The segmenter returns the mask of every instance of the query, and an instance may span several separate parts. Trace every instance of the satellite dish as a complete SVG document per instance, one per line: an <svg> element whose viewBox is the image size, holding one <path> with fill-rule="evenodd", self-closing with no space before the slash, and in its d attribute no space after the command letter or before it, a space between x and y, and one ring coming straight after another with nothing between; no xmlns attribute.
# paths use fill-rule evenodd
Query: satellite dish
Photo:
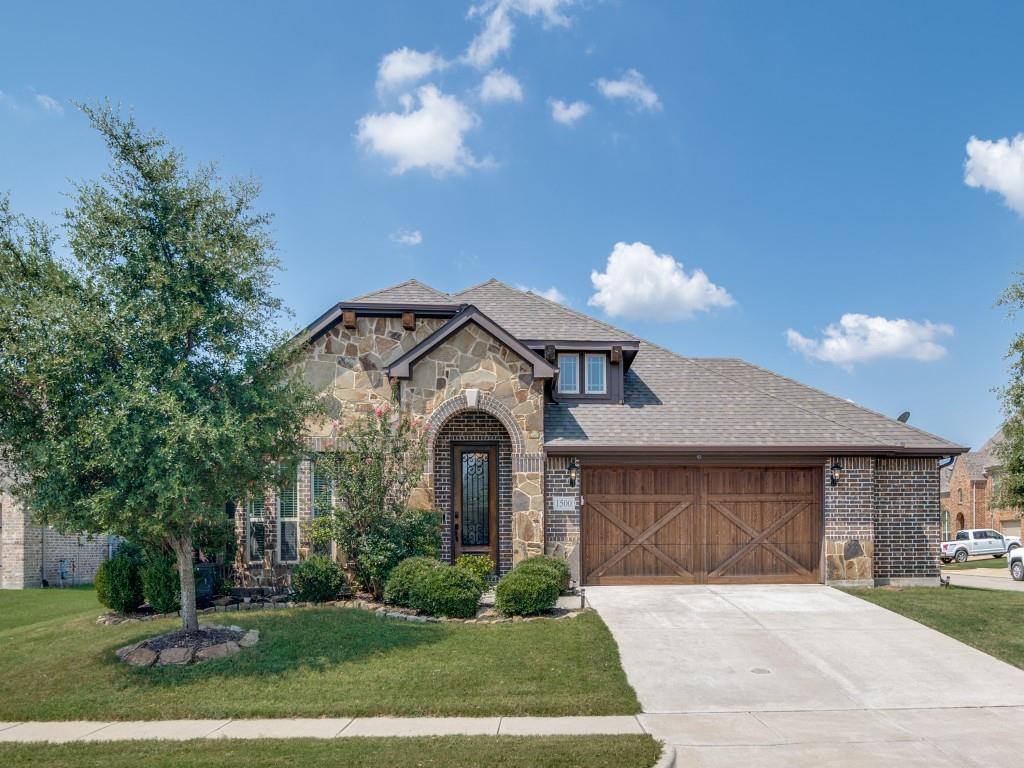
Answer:
<svg viewBox="0 0 1024 768"><path fill-rule="evenodd" d="M909 411L904 411L897 417L897 421L901 423L907 423L911 415Z"/></svg>

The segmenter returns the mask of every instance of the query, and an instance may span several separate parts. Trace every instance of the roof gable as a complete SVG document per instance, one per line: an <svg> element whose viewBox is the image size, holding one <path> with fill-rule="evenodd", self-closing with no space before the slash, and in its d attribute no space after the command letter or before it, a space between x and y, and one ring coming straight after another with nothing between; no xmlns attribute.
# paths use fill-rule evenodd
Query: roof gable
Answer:
<svg viewBox="0 0 1024 768"><path fill-rule="evenodd" d="M556 369L544 359L472 305L467 305L436 331L393 362L387 369L388 377L403 378L411 378L414 364L468 323L475 324L510 349L532 367L534 378L552 378Z"/></svg>

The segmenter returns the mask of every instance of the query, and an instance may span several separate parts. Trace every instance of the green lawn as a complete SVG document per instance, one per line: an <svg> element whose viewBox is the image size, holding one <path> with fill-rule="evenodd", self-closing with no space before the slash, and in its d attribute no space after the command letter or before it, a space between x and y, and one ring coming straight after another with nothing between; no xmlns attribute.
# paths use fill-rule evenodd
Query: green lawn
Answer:
<svg viewBox="0 0 1024 768"><path fill-rule="evenodd" d="M297 609L268 612L214 614L203 619L259 628L261 644L231 658L183 668L134 669L116 661L116 648L177 627L173 620L114 626L94 624L101 611L91 590L0 591L0 720L231 718L306 716L597 715L637 713L640 706L621 669L614 640L597 615L590 612L573 619L494 625L424 624L386 620L356 609Z"/></svg>
<svg viewBox="0 0 1024 768"><path fill-rule="evenodd" d="M0 745L0 765L10 768L45 766L49 768L215 768L232 765L248 768L276 768L283 765L300 765L304 768L378 768L384 765L413 768L466 768L484 765L509 768L586 766L590 768L649 768L657 759L661 746L648 736L519 737L482 737L305 739L285 740L226 740L222 741L77 743L65 745Z"/></svg>
<svg viewBox="0 0 1024 768"><path fill-rule="evenodd" d="M926 587L897 590L875 589L852 589L847 591L861 598L906 616L1020 668L1024 668L1024 634L1020 630L1021 617L1024 613L1024 593L1007 591L961 588L953 586L949 588Z"/></svg>
<svg viewBox="0 0 1024 768"><path fill-rule="evenodd" d="M986 557L982 559L970 560L964 563L960 563L952 562L948 564L940 563L940 567L945 570L964 570L981 568L988 569L1007 569L1007 562L1005 557L999 558Z"/></svg>

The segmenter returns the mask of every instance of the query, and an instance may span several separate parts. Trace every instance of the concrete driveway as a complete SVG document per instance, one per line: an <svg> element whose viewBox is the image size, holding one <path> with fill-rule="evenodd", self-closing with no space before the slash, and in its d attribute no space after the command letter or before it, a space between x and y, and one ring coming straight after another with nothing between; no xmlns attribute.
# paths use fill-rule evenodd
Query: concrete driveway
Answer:
<svg viewBox="0 0 1024 768"><path fill-rule="evenodd" d="M681 765L733 765L752 759L760 765L871 765L883 758L897 758L907 766L988 765L1024 743L1024 672L903 617L830 588L819 586L643 586L587 588L587 599L607 623L619 646L623 665L644 709L643 723L654 735L678 746Z"/></svg>

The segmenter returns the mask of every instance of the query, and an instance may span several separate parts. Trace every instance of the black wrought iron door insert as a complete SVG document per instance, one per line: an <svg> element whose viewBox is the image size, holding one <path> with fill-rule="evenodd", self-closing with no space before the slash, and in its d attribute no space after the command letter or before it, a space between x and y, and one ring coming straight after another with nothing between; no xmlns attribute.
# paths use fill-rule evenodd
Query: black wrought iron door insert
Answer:
<svg viewBox="0 0 1024 768"><path fill-rule="evenodd" d="M469 553L487 553L496 549L496 450L492 447L457 446L455 450L454 467L456 542L458 551Z"/></svg>

